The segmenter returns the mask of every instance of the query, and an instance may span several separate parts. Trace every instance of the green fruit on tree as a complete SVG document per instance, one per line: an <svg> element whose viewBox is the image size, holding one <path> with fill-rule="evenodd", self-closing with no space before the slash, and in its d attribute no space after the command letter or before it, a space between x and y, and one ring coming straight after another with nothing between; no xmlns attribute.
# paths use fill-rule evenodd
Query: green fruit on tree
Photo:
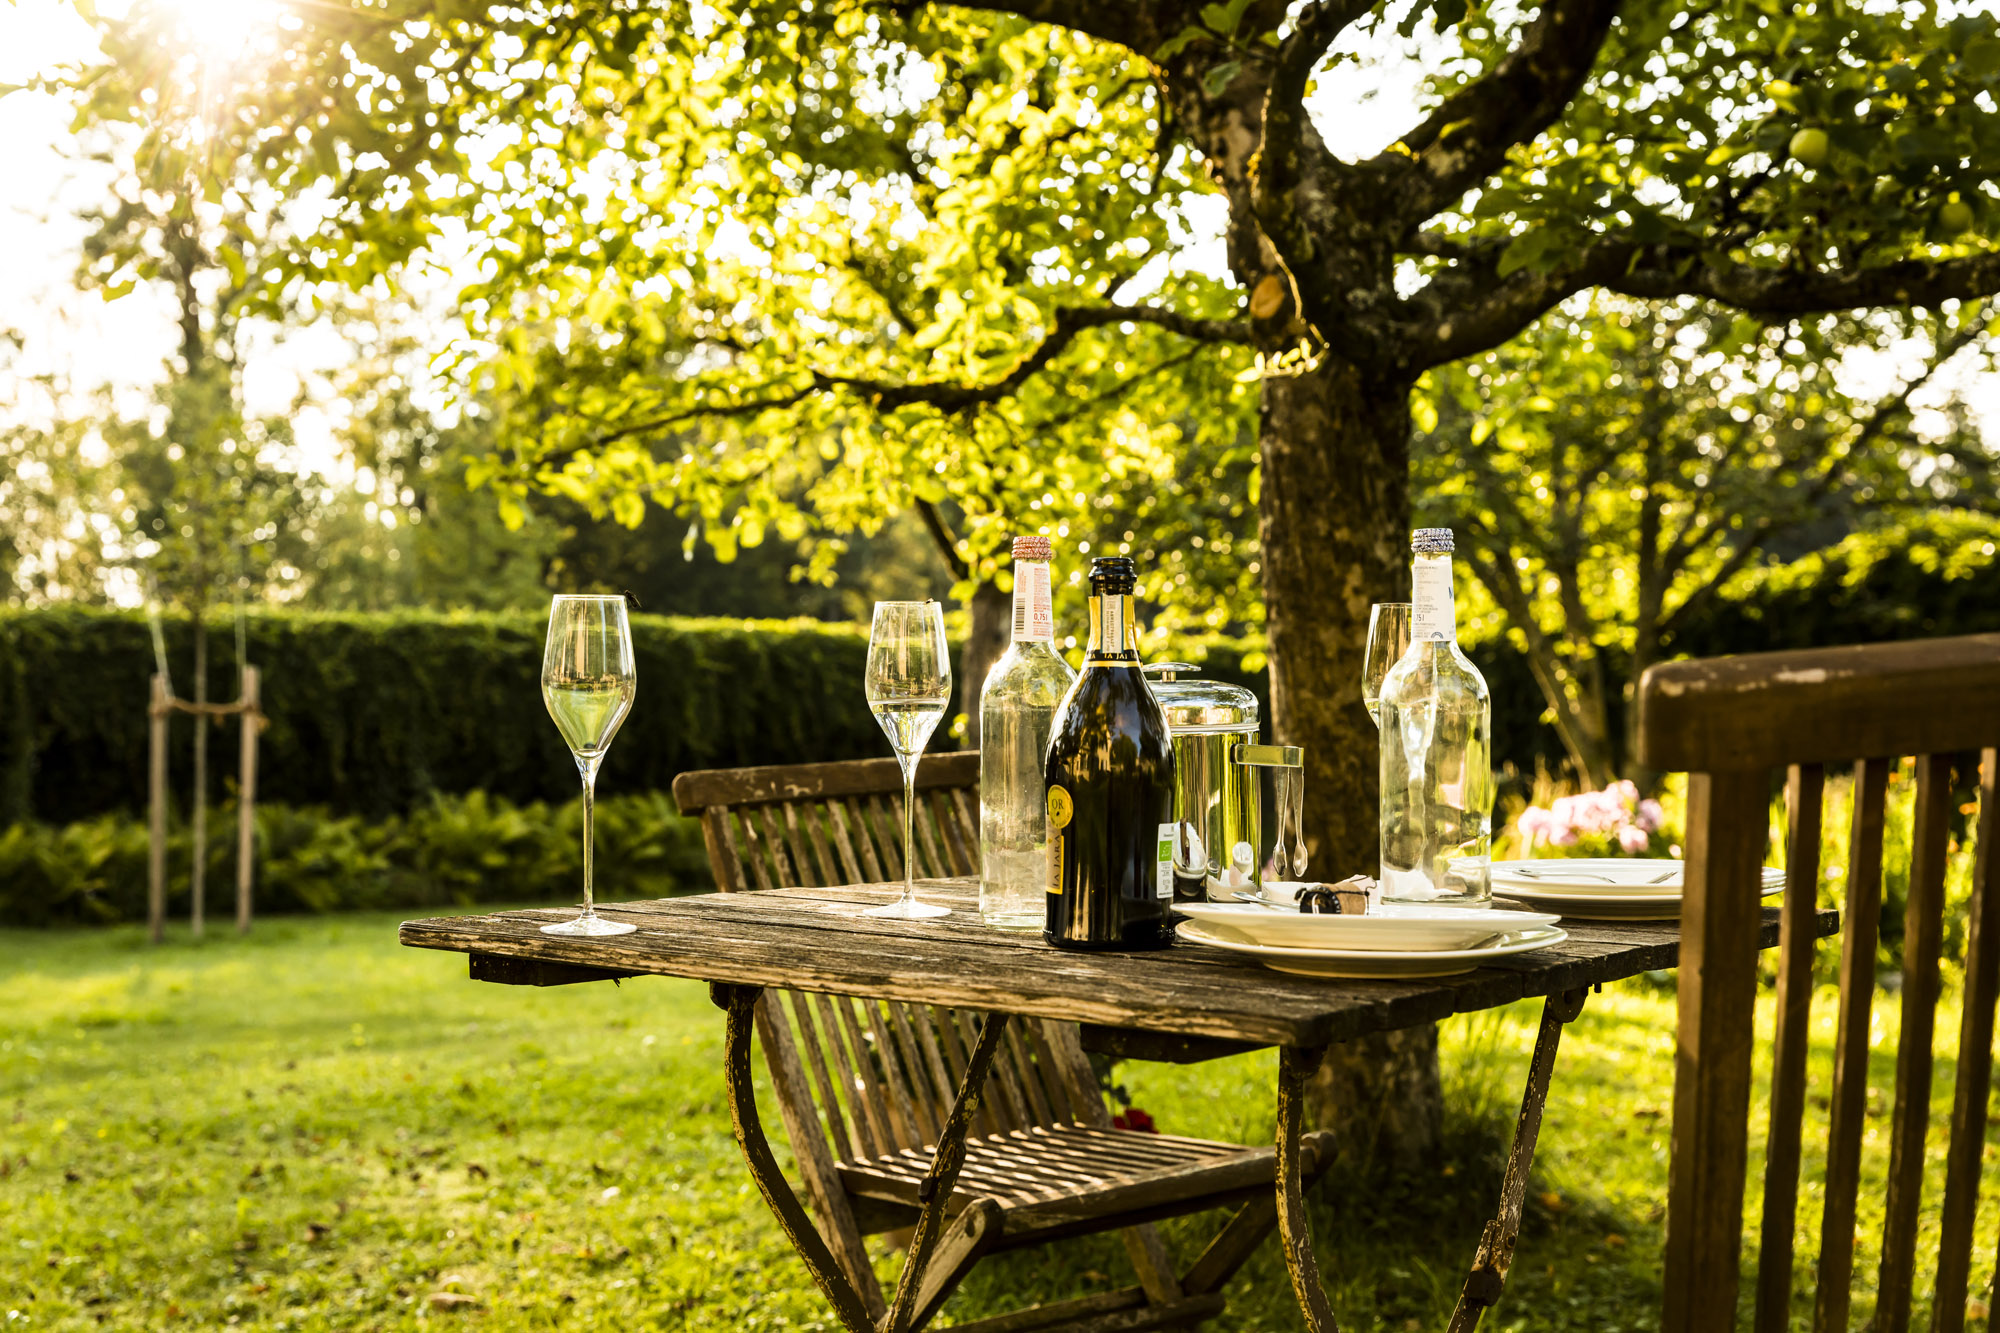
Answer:
<svg viewBox="0 0 2000 1333"><path fill-rule="evenodd" d="M1970 229L1974 221L1974 214L1970 204L1960 200L1950 200L1941 206L1937 215L1938 226L1944 234L1954 236L1961 234Z"/></svg>
<svg viewBox="0 0 2000 1333"><path fill-rule="evenodd" d="M1806 167L1815 168L1823 165L1827 159L1830 148L1828 136L1824 131L1816 128L1807 128L1796 131L1789 143L1789 155Z"/></svg>

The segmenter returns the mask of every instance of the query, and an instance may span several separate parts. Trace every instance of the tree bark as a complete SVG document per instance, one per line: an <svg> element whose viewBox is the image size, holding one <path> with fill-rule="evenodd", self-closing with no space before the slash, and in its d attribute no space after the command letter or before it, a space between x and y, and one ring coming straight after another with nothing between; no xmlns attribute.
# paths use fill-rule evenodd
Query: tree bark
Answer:
<svg viewBox="0 0 2000 1333"><path fill-rule="evenodd" d="M1314 878L1330 880L1379 869L1378 735L1361 701L1361 672L1371 603L1403 599L1407 588L1409 381L1370 373L1330 356L1307 374L1265 382L1261 411L1260 546L1271 664L1272 740L1305 747L1306 835ZM1443 1112L1435 1029L1429 1026L1400 1033L1374 1035L1333 1048L1308 1089L1315 1122L1339 1135L1338 1150L1351 1159L1407 1172L1420 1166L1438 1142Z"/></svg>
<svg viewBox="0 0 2000 1333"><path fill-rule="evenodd" d="M980 743L980 699L985 679L991 668L1006 651L1012 640L1012 597L992 583L980 583L968 601L969 630L961 651L960 707L967 719L966 747L977 748Z"/></svg>

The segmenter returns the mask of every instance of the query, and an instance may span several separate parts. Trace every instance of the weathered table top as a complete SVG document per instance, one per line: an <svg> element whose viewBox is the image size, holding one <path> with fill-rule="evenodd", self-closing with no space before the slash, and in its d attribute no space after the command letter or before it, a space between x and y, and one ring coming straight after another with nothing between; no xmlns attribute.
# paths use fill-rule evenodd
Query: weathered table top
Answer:
<svg viewBox="0 0 2000 1333"><path fill-rule="evenodd" d="M544 936L539 926L574 914L574 909L544 909L408 921L400 929L402 944L474 954L473 973L497 980L536 981L505 960L555 966L556 981L645 974L950 1005L1149 1032L1257 1044L1311 1045L1398 1028L1675 966L1679 949L1678 923L1565 923L1570 939L1558 945L1501 959L1462 976L1394 981L1314 979L1270 971L1249 958L1212 947L1179 943L1169 950L1138 953L1080 953L1053 949L1036 936L1001 932L982 925L971 880L919 881L919 897L953 909L947 917L913 921L861 916L858 909L888 901L901 892L901 884L703 895L604 905L599 913L637 926L636 933L600 938ZM1778 911L1764 913L1761 946L1776 942ZM1818 934L1836 930L1836 914L1821 912Z"/></svg>

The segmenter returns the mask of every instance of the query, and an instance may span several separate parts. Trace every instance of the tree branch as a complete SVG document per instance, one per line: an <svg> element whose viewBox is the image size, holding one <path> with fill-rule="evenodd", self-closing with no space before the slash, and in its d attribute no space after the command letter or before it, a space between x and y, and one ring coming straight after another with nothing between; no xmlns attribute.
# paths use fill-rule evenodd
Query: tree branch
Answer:
<svg viewBox="0 0 2000 1333"><path fill-rule="evenodd" d="M1626 295L1653 299L1683 295L1699 295L1765 318L1785 318L1871 306L1934 305L1947 299L1978 299L2000 292L2000 250L1942 260L1910 259L1843 272L1800 267L1766 268L1726 261L1675 247L1638 247L1614 241L1595 246L1580 267L1592 283Z"/></svg>
<svg viewBox="0 0 2000 1333"><path fill-rule="evenodd" d="M1977 300L2000 292L2000 250L1941 260L1909 260L1845 271L1763 267L1726 261L1680 245L1641 246L1616 236L1589 244L1573 264L1545 271L1525 267L1499 277L1500 245L1452 246L1445 238L1425 237L1422 244L1457 261L1406 303L1408 364L1420 370L1479 352L1509 339L1571 293L1593 286L1644 300L1696 295L1772 320L1872 306L1932 306L1949 299Z"/></svg>
<svg viewBox="0 0 2000 1333"><path fill-rule="evenodd" d="M1084 331L1124 322L1153 324L1181 336L1200 341L1248 343L1253 340L1250 325L1244 321L1198 319L1157 307L1108 305L1083 307L1058 307L1045 338L1003 377L983 384L940 382L902 384L812 372L817 388L847 388L869 399L879 410L892 411L907 405L927 405L949 414L988 404L1009 396L1058 356Z"/></svg>
<svg viewBox="0 0 2000 1333"><path fill-rule="evenodd" d="M1267 234L1295 270L1315 252L1313 232L1301 216L1295 195L1308 176L1308 155L1321 170L1338 163L1312 131L1304 103L1305 87L1320 59L1345 28L1373 8L1373 0L1313 0L1298 16L1294 30L1280 45L1270 78L1263 115L1263 136L1252 167L1253 209Z"/></svg>
<svg viewBox="0 0 2000 1333"><path fill-rule="evenodd" d="M1500 168L1513 145L1529 142L1555 121L1589 76L1623 0L1544 0L1540 14L1527 28L1518 45L1489 72L1452 95L1395 146L1366 165L1389 171L1414 157L1413 187L1401 207L1406 226L1414 228Z"/></svg>
<svg viewBox="0 0 2000 1333"><path fill-rule="evenodd" d="M963 581L971 576L968 564L956 549L956 543L934 503L918 498L915 505L921 520L953 577L954 581Z"/></svg>
<svg viewBox="0 0 2000 1333"><path fill-rule="evenodd" d="M949 414L988 404L1011 395L1070 345L1084 331L1124 322L1152 324L1194 341L1250 343L1252 334L1246 321L1200 319L1157 307L1108 305L1083 307L1059 307L1044 339L1001 378L981 385L943 382L898 383L809 371L810 382L781 392L724 402L708 402L605 432L592 439L599 446L634 435L663 430L695 420L718 417L744 417L793 406L814 393L846 389L867 397L878 410L888 411L922 403ZM782 387L775 384L761 386L758 393Z"/></svg>

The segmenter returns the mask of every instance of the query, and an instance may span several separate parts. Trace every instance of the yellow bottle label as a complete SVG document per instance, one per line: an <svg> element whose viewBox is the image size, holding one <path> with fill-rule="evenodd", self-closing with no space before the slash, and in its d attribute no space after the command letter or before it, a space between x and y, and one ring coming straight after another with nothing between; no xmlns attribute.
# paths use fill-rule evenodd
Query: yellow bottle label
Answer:
<svg viewBox="0 0 2000 1333"><path fill-rule="evenodd" d="M1053 784L1048 790L1047 800L1048 814L1048 872L1047 893L1059 895L1063 892L1064 849L1067 842L1063 832L1073 818L1073 801L1066 789Z"/></svg>

